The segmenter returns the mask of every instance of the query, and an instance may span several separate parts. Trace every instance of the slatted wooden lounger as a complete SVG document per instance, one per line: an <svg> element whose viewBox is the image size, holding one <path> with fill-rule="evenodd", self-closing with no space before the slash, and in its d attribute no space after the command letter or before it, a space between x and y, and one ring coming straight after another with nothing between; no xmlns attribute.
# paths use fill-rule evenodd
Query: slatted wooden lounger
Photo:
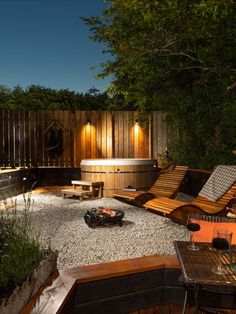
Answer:
<svg viewBox="0 0 236 314"><path fill-rule="evenodd" d="M161 171L157 179L151 188L147 192L143 191L133 191L135 192L120 191L113 194L113 198L114 197L120 200L127 201L138 206L142 206L147 201L156 197L161 197L163 196L167 198L174 198L177 194L180 188L187 171L189 167L185 166L171 166L171 169L166 169Z"/></svg>
<svg viewBox="0 0 236 314"><path fill-rule="evenodd" d="M230 200L236 193L236 181L223 196L219 200L215 202L203 197L197 196L191 203L187 203L177 200L164 197L158 197L148 201L142 206L145 208L157 213L162 214L168 217L174 221L185 224L187 219L188 213L195 213L213 215L225 215L224 209Z"/></svg>

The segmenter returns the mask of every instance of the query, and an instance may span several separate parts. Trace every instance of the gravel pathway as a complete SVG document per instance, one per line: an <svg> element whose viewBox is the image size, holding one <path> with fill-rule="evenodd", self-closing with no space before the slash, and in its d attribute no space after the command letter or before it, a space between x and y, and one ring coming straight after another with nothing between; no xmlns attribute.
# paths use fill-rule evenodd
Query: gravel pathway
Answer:
<svg viewBox="0 0 236 314"><path fill-rule="evenodd" d="M58 250L59 254L58 259L58 269L68 268L84 264L92 264L137 257L156 254L175 255L173 244L173 240L187 240L189 237L188 232L185 227L177 224L168 219L149 212L142 208L128 205L110 197L106 197L96 200L90 200L82 202L76 199L64 199L60 196L49 192L39 194L34 192L31 196L31 201L33 204L31 213L32 217L32 222L40 236L43 244L46 245L50 244L52 248ZM122 227L115 225L105 227L89 228L84 221L84 215L87 209L102 206L115 209L120 209L125 212L124 223ZM24 208L24 202L22 194L16 197L18 211Z"/></svg>

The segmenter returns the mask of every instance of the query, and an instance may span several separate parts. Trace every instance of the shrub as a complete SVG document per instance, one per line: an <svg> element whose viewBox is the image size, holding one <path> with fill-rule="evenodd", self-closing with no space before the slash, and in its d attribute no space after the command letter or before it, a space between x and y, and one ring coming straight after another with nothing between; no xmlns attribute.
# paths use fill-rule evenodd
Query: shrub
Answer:
<svg viewBox="0 0 236 314"><path fill-rule="evenodd" d="M34 235L31 227L30 210L32 204L29 198L24 197L25 208L21 211L17 211L16 202L12 204L13 208L1 211L0 218L0 295L3 297L8 297L15 288L23 283L32 273L33 269L37 266L44 256L44 251L39 242L38 237Z"/></svg>

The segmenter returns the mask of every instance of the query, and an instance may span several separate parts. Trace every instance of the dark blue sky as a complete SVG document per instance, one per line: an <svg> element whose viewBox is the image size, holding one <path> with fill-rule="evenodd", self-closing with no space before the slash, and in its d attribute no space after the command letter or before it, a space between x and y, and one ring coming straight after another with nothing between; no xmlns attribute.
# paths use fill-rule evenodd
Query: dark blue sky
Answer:
<svg viewBox="0 0 236 314"><path fill-rule="evenodd" d="M23 89L32 84L59 89L64 88L81 92L85 92L94 86L103 92L110 80L100 80L94 78L98 71L90 69L93 67L98 67L100 63L108 59L110 56L102 54L103 47L100 43L95 43L89 39L90 32L88 27L84 25L79 16L98 16L108 5L102 0L0 0L0 36L1 40L0 57L0 84L12 88L19 84Z"/></svg>

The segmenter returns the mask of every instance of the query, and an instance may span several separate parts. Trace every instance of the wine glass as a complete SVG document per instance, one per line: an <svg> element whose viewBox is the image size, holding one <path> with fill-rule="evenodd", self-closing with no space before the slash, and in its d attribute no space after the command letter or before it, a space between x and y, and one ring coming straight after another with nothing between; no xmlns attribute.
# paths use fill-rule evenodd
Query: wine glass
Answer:
<svg viewBox="0 0 236 314"><path fill-rule="evenodd" d="M227 230L214 229L213 232L212 246L218 251L219 257L219 265L213 268L212 271L217 274L226 274L227 272L227 270L223 267L222 258L223 254L228 250L231 242L232 236L232 232L230 232Z"/></svg>
<svg viewBox="0 0 236 314"><path fill-rule="evenodd" d="M190 234L190 243L191 243L187 248L190 250L195 251L199 250L199 249L198 245L197 247L193 239L193 233L200 230L200 225L197 223L192 222L190 217L188 217L187 228L191 233Z"/></svg>

